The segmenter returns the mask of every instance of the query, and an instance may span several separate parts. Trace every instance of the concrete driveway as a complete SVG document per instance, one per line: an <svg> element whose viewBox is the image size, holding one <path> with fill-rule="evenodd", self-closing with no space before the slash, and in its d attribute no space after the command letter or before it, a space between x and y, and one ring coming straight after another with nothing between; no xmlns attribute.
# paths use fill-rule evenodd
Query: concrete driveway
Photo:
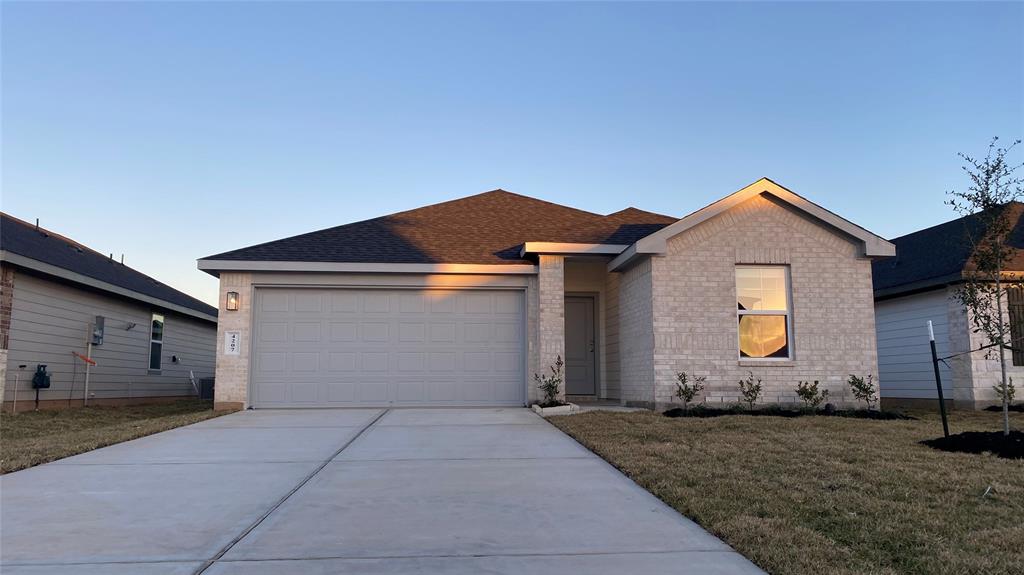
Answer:
<svg viewBox="0 0 1024 575"><path fill-rule="evenodd" d="M0 477L0 554L3 574L235 574L532 573L540 574L761 573L757 568L718 540L647 493L602 460L526 409L435 409L244 411Z"/></svg>

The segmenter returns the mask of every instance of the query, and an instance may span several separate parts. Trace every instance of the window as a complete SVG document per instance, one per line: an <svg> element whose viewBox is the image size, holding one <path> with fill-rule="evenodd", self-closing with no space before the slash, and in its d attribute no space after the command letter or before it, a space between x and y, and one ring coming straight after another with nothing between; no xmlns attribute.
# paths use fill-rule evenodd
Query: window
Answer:
<svg viewBox="0 0 1024 575"><path fill-rule="evenodd" d="M1020 288L1009 288L1007 291L1007 300L1009 316L1012 354L1012 365L1017 366L1024 366L1024 291Z"/></svg>
<svg viewBox="0 0 1024 575"><path fill-rule="evenodd" d="M784 266L737 266L736 271L736 288L737 298L739 354L741 358L762 358L785 359L791 357L790 326L791 328L788 268Z"/></svg>
<svg viewBox="0 0 1024 575"><path fill-rule="evenodd" d="M162 346L164 327L164 315L152 313L149 370L161 370L161 365Z"/></svg>

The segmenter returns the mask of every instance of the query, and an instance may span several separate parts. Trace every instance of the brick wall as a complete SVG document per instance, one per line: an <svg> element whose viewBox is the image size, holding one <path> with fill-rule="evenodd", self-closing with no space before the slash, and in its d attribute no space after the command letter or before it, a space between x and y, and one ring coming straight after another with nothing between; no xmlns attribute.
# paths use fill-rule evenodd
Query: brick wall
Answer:
<svg viewBox="0 0 1024 575"><path fill-rule="evenodd" d="M248 407L248 392L249 364L251 340L250 336L253 301L254 297L251 274L242 273L221 272L220 281L215 392L215 409L235 409ZM239 331L241 346L238 355L224 355L225 333L229 331ZM226 294L229 290L239 292L240 301L238 311L227 311L225 308Z"/></svg>
<svg viewBox="0 0 1024 575"><path fill-rule="evenodd" d="M536 373L549 373L548 366L556 362L556 357L560 356L564 359L564 304L565 264L563 256L549 255L540 255L539 260L538 289L538 344L539 352ZM536 393L536 386L531 383L532 393ZM564 397L564 384L560 390Z"/></svg>
<svg viewBox="0 0 1024 575"><path fill-rule="evenodd" d="M763 380L762 403L796 403L795 388L799 380L819 380L835 404L850 404L853 400L844 381L850 373L878 375L870 260L860 256L857 244L760 195L669 240L665 256L649 258L653 307L653 362L656 404L673 402L675 372L684 370L692 374L708 376L704 397L708 403L731 403L740 400L737 382L749 372ZM738 356L735 274L736 264L785 264L790 267L792 296L792 361L740 360ZM627 379L639 381L644 378L629 375L626 364L628 335L623 327L623 386ZM625 287L632 270L623 276L623 308L635 297L642 298L642 290L627 296ZM623 312L622 319L640 314Z"/></svg>
<svg viewBox="0 0 1024 575"><path fill-rule="evenodd" d="M605 382L605 398L618 399L622 397L620 381L621 377L621 359L620 348L621 344L619 319L620 315L620 274L614 273L605 273L605 316L604 329L605 345L604 350Z"/></svg>
<svg viewBox="0 0 1024 575"><path fill-rule="evenodd" d="M951 286L948 290L949 295L951 324L955 317L960 341L959 351L976 350L972 353L959 357L960 369L955 372L954 387L954 402L956 406L969 409L980 409L992 405L1002 405L1002 397L992 388L1001 382L1001 372L998 351L994 348L983 351L977 350L990 343L983 334L973 333L974 327L970 321L971 315L956 299L956 288ZM1007 349L1005 356L1008 377L1013 380L1015 388L1020 390L1024 384L1024 366L1014 366L1012 362L1012 353ZM1009 313L1005 296L1003 302L1003 319L1009 327ZM1018 401L1021 394L1018 390Z"/></svg>
<svg viewBox="0 0 1024 575"><path fill-rule="evenodd" d="M622 402L628 405L653 407L654 397L654 345L652 287L652 259L646 258L620 275L619 292L620 389Z"/></svg>

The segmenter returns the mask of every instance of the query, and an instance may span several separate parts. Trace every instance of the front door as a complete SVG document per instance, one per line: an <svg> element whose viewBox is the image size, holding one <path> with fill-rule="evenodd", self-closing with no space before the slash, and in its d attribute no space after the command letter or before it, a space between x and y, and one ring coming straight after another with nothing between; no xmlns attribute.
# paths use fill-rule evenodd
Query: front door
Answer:
<svg viewBox="0 0 1024 575"><path fill-rule="evenodd" d="M565 301L565 343L566 395L597 395L597 388L595 310L595 298L591 296L566 296Z"/></svg>

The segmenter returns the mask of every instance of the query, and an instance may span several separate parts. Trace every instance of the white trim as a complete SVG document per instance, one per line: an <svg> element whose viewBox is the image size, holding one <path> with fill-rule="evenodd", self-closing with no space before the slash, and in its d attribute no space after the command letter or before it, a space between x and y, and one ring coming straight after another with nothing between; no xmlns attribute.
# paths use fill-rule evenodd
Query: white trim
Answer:
<svg viewBox="0 0 1024 575"><path fill-rule="evenodd" d="M599 255L618 255L630 246L623 244L570 243L548 242L525 242L520 254L522 256L529 253L540 254L566 254Z"/></svg>
<svg viewBox="0 0 1024 575"><path fill-rule="evenodd" d="M0 260L52 276L84 285L149 304L158 306L171 311L216 323L217 317L151 296L99 280L56 266L4 250L0 250Z"/></svg>
<svg viewBox="0 0 1024 575"><path fill-rule="evenodd" d="M642 254L664 254L666 250L667 240L720 214L753 197L763 194L768 194L792 206L826 224L862 242L865 257L890 257L895 255L895 245L859 226L819 206L766 178L762 178L752 184L722 199L707 206L656 232L639 240L621 255L609 263L608 271L617 271Z"/></svg>
<svg viewBox="0 0 1024 575"><path fill-rule="evenodd" d="M537 273L537 266L530 264L489 265L485 264L438 264L326 262L265 261L221 260L199 259L197 263L197 268L216 276L219 271L262 271L285 272L328 272L361 273L472 274L513 274L528 275Z"/></svg>

